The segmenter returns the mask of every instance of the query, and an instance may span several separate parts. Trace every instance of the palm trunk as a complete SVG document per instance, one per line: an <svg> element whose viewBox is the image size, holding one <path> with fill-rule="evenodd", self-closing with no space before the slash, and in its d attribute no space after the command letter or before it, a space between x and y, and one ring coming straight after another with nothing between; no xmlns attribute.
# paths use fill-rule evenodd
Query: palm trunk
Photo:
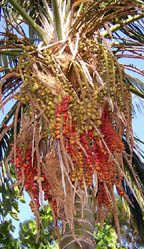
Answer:
<svg viewBox="0 0 144 249"><path fill-rule="evenodd" d="M81 206L80 199L78 198L76 198L75 207L76 205L76 214L74 217L74 233L72 233L71 228L70 230L68 223L67 225L64 233L62 238L61 245L61 249L95 249L95 243L93 235L94 229L94 217L92 211L91 205L91 201L90 197L82 212L82 208Z"/></svg>
<svg viewBox="0 0 144 249"><path fill-rule="evenodd" d="M135 247L135 237L133 235L132 240L131 249L134 249Z"/></svg>

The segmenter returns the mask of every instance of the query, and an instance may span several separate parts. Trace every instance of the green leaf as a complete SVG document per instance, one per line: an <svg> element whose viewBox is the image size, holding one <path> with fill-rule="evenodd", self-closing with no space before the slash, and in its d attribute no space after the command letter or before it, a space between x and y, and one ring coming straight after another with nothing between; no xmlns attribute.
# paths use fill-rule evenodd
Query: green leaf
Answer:
<svg viewBox="0 0 144 249"><path fill-rule="evenodd" d="M11 215L12 219L13 218L18 221L19 220L18 213L17 211L13 209L13 210L8 213Z"/></svg>

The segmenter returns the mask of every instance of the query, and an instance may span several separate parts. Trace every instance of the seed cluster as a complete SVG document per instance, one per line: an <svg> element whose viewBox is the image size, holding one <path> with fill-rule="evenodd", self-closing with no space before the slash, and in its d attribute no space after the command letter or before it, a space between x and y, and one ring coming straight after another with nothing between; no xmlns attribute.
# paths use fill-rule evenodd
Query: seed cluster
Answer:
<svg viewBox="0 0 144 249"><path fill-rule="evenodd" d="M16 164L15 166L16 170L17 180L22 183L25 188L26 191L32 195L32 199L29 204L33 212L34 210L35 212L35 208L39 209L40 205L39 186L39 182L38 184L39 179L37 165L37 158L35 152L32 158L32 145L28 145L25 150L24 146L21 148L17 147L16 150ZM51 187L47 179L43 173L42 171L40 176L42 184L42 189L44 193L44 199L49 201L54 211L55 215L57 215L56 207L56 203L54 199L52 197L49 192L49 190ZM14 162L14 160L11 161Z"/></svg>
<svg viewBox="0 0 144 249"><path fill-rule="evenodd" d="M94 135L93 130L89 130L79 135L76 131L77 123L72 123L67 111L68 109L69 99L68 97L63 100L63 102L57 106L56 125L56 138L59 139L63 137L64 146L66 151L70 156L74 166L75 166L71 173L71 179L73 183L78 179L82 188L84 187L84 178L88 188L93 185L93 174L95 169L98 173L99 186L98 201L99 205L105 204L109 210L111 203L108 197L104 185L105 183L110 192L114 184L116 186L119 193L122 197L124 194L121 185L121 176L117 177L118 168L116 164L113 160L112 156L115 152L119 157L124 149L124 146L113 127L110 120L108 111L105 106L101 120L100 130L103 135L103 140L101 141L100 137ZM61 120L63 123L63 130L60 126ZM106 145L109 149L109 152L106 147Z"/></svg>
<svg viewBox="0 0 144 249"><path fill-rule="evenodd" d="M131 98L129 88L124 82L124 73L114 56L107 50L103 44L99 44L95 41L89 39L79 45L79 54L81 59L77 58L72 62L68 61L62 63L62 59L55 57L53 51L47 49L39 54L34 48L29 54L29 48L25 48L25 53L20 57L19 64L19 70L23 83L22 87L17 94L16 98L24 104L24 113L31 119L35 120L35 128L31 127L31 134L34 134L34 129L39 130L39 136L41 141L49 141L52 137L53 145L49 143L50 148L39 152L41 156L39 161L36 153L32 156L32 142L33 136L30 137L31 145L24 150L22 148L17 148L17 160L16 164L17 174L17 178L23 181L26 190L32 192L35 204L39 207L39 186L38 182L40 177L42 178L41 183L45 196L52 204L55 215L57 215L57 205L55 197L50 194L50 185L46 176L42 170L42 166L45 162L44 160L45 154L52 150L55 150L55 154L59 156L61 171L61 176L65 170L73 186L78 181L77 187L82 189L94 187L94 175L97 171L99 190L97 198L98 202L98 206L104 206L109 209L111 205L111 195L113 186L115 185L120 195L124 195L121 184L121 180L122 176L119 169L122 166L120 160L124 147L121 141L124 129L128 128L128 124L131 120ZM65 188L65 173L64 172L62 188ZM57 143L61 146L58 152ZM122 120L128 120L126 125ZM33 210L33 200L30 204ZM41 174L37 172L40 167ZM23 133L23 127L20 132ZM35 143L33 149L35 152ZM52 169L55 170L55 164Z"/></svg>

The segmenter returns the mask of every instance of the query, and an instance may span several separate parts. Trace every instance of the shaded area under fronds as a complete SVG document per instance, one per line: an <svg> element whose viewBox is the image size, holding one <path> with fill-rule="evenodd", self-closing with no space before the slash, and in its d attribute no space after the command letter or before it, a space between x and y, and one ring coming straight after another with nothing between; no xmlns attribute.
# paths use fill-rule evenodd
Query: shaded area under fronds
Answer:
<svg viewBox="0 0 144 249"><path fill-rule="evenodd" d="M136 175L137 179L138 180L140 185L142 186L142 191L144 186L144 184L143 186L144 178L144 164L143 162L138 155L139 152L137 152L136 148L133 148L132 161L132 167ZM124 137L123 141L125 145L125 152L128 154L126 155L130 155L130 148L126 139ZM124 165L126 166L126 170L128 170L130 174L130 171L131 171L127 161L126 161L124 157ZM134 176L133 179L135 182ZM143 154L140 155L143 156Z"/></svg>
<svg viewBox="0 0 144 249"><path fill-rule="evenodd" d="M133 148L133 151L132 158L129 157L129 160L131 160L132 164L131 163L132 167L128 162L124 156L124 162L125 170L130 177L133 183L134 191L140 190L141 195L142 197L144 193L143 188L144 190L144 164L143 162L138 155L136 148ZM142 240L144 241L144 230L143 211L143 204L141 203L142 199L141 198L139 194L139 196L140 198L136 199L128 185L124 177L122 180L122 183L124 190L128 197L131 203L128 204L130 208L130 211L135 224L136 224L137 230L140 235ZM130 155L130 148L127 141L125 137L124 136L123 141L125 145L125 152L128 154L126 155ZM140 155L143 156L143 155L144 154Z"/></svg>
<svg viewBox="0 0 144 249"><path fill-rule="evenodd" d="M135 198L133 194L127 184L124 178L122 181L122 182L124 190L132 204L133 205L129 204L130 210L132 217L133 220L136 226L138 232L143 242L144 242L144 226L143 213L141 208L139 204Z"/></svg>

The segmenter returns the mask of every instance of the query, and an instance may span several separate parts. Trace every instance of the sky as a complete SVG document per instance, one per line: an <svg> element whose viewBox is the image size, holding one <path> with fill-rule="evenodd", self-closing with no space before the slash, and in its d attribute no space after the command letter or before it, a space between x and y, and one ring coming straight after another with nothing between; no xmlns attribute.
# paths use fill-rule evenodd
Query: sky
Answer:
<svg viewBox="0 0 144 249"><path fill-rule="evenodd" d="M14 225L15 229L14 233L13 234L14 238L18 238L19 234L19 223L23 223L24 221L29 220L34 218L34 214L31 212L31 208L29 206L30 198L28 194L24 190L24 198L26 203L22 203L21 201L18 201L19 207L20 213L19 211L18 218L19 216L19 221L17 221L13 219L12 220L12 224ZM7 105L4 109L4 114L3 114L0 109L0 124L1 126L1 122L3 118L9 110L13 104L13 101ZM9 215L8 214L7 219L11 219L11 216Z"/></svg>
<svg viewBox="0 0 144 249"><path fill-rule="evenodd" d="M21 223L27 220L32 219L34 218L34 214L31 212L31 208L29 206L30 199L29 195L25 192L24 193L24 198L26 202L27 203L23 203L19 201L18 200L20 211L20 212L18 216L19 216L19 221L14 221L16 220L12 219L12 223L15 227L15 232L13 234L14 237L17 238L18 238L19 226L20 221ZM11 101L7 104L6 104L4 108L4 113L2 113L1 109L0 112L0 124L1 126L1 122L5 116L7 112L8 112L15 102L15 100L13 100ZM4 31L3 30L3 19L1 19L0 22L0 32ZM7 219L11 219L10 215L9 217L8 215Z"/></svg>
<svg viewBox="0 0 144 249"><path fill-rule="evenodd" d="M134 116L133 123L134 134L135 134L144 141L144 101L139 99L134 96L133 97L133 103L135 107L136 108L137 103L141 108L141 110L143 106L143 111L140 111L140 108L139 111L137 112L137 116ZM24 221L29 219L34 218L34 216L28 204L30 200L30 199L27 193L25 192L24 191L25 201L26 199L26 204L19 202L20 211L19 216L20 222L24 222ZM3 118L11 107L13 105L14 101L12 101L4 107L4 115L0 109L0 125ZM127 59L127 62L132 64L136 63L134 64L139 67L143 70L144 70L144 63L140 60L135 61L132 59ZM13 220L13 225L14 225L16 229L13 235L16 239L18 237L19 225L19 220L18 222ZM2 31L2 22L1 20L0 27L0 31ZM139 77L142 81L142 77L140 75ZM131 75L134 75L132 72Z"/></svg>

